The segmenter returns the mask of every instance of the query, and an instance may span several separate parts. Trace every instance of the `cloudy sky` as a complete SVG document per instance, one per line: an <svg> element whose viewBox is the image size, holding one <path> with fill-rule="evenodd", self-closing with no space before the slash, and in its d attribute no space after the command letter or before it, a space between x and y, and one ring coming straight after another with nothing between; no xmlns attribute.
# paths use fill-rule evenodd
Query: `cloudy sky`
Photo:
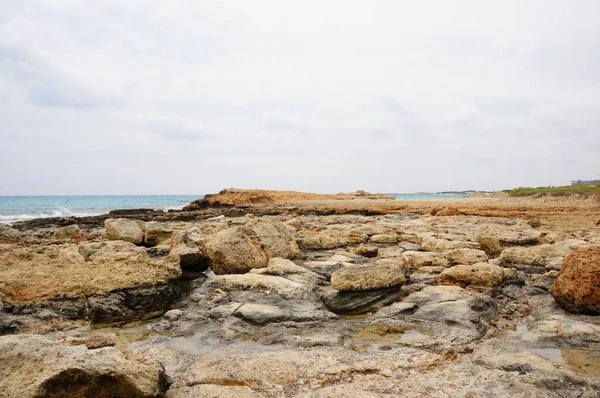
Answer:
<svg viewBox="0 0 600 398"><path fill-rule="evenodd" d="M328 192L362 189L381 192L405 192L473 189L492 190L521 186L562 185L578 178L595 178L600 171L600 1L586 1L310 1L172 1L60 1L0 1L0 194L192 194L218 191L226 187L287 189Z"/></svg>

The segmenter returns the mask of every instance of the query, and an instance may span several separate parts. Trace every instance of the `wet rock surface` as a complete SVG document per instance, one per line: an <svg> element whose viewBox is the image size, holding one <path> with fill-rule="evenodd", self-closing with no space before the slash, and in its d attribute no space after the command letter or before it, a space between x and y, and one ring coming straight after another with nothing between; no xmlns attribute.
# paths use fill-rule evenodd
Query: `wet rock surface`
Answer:
<svg viewBox="0 0 600 398"><path fill-rule="evenodd" d="M64 224L26 224L0 229L0 335L0 391L1 396L79 396L256 397L506 396L595 397L600 393L600 320L597 316L597 252L600 233L593 229L552 230L553 224L544 220L534 228L525 219L466 215L465 209L443 209L433 214L386 213L364 205L344 211L280 204L276 196L240 195L234 190L226 203L214 198L192 204L193 209L169 217L150 211L115 212L111 217L128 220L118 235L102 222L66 219ZM271 203L248 215L249 204L233 202L243 200ZM76 223L81 228L77 235L57 228Z"/></svg>

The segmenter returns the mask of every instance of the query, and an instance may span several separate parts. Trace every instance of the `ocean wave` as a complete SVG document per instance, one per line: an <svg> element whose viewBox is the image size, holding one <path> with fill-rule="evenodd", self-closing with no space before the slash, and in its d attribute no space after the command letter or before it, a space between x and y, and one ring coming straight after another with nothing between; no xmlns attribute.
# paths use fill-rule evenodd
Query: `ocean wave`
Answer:
<svg viewBox="0 0 600 398"><path fill-rule="evenodd" d="M166 212L167 212L170 210L181 210L186 206L184 205L176 205L178 206L172 205L168 205L170 206L165 206L161 209Z"/></svg>
<svg viewBox="0 0 600 398"><path fill-rule="evenodd" d="M25 221L40 218L72 217L84 217L100 215L101 213L76 212L64 207L60 207L49 213L18 214L8 215L4 215L0 214L0 223L11 223L19 221Z"/></svg>

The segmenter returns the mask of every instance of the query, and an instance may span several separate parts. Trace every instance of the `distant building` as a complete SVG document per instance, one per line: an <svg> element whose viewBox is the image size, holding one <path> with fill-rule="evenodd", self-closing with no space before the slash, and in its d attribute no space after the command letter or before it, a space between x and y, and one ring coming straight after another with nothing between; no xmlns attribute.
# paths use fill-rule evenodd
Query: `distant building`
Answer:
<svg viewBox="0 0 600 398"><path fill-rule="evenodd" d="M577 181L572 181L571 184L572 186L577 185L591 185L600 184L600 180L575 180Z"/></svg>

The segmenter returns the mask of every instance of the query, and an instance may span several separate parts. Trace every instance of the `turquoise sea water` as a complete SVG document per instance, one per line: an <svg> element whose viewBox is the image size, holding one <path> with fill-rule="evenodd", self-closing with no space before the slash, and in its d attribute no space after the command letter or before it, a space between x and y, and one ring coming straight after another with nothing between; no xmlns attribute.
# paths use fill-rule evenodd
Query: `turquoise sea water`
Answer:
<svg viewBox="0 0 600 398"><path fill-rule="evenodd" d="M203 195L178 195L120 196L0 196L0 223L6 223L37 218L76 216L80 217L103 214L111 210L120 209L147 208L161 210L180 209L192 201L203 197Z"/></svg>
<svg viewBox="0 0 600 398"><path fill-rule="evenodd" d="M111 196L0 196L0 223L8 223L39 218L74 216L79 217L104 214L111 210L120 209L147 208L161 210L180 209L192 201L204 197L200 194L198 195L133 195L121 196L117 195ZM459 198L467 195L461 194L420 194L392 194L399 200L418 200L442 198Z"/></svg>

